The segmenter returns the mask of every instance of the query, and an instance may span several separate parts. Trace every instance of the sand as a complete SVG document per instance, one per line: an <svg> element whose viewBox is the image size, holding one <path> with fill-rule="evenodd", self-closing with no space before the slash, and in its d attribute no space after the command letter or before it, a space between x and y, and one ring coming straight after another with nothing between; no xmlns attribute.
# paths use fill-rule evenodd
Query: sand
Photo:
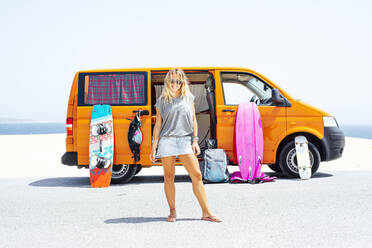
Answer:
<svg viewBox="0 0 372 248"><path fill-rule="evenodd" d="M39 177L68 177L85 176L89 177L89 170L85 169L78 169L74 166L66 166L61 163L61 157L65 151L65 134L45 134L41 135L0 135L0 150L2 154L0 166L1 169L0 178ZM318 171L321 172L328 172L340 170L343 171L361 171L372 170L372 140L366 139L346 137L346 144L344 154L340 159L328 162L322 162ZM162 175L163 171L162 166L152 166L154 167L141 169L140 175ZM176 174L187 174L186 170L181 166L176 166ZM237 170L238 166L229 166L229 172ZM271 171L266 165L263 171Z"/></svg>

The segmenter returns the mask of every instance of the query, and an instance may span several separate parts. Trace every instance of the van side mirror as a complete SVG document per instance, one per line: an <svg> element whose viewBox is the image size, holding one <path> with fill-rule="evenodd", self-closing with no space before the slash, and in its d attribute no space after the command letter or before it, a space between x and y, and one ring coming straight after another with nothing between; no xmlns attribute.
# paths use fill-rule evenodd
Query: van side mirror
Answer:
<svg viewBox="0 0 372 248"><path fill-rule="evenodd" d="M284 98L281 97L279 92L277 88L273 88L275 89L272 89L272 101L275 105L279 105L283 103L284 102Z"/></svg>

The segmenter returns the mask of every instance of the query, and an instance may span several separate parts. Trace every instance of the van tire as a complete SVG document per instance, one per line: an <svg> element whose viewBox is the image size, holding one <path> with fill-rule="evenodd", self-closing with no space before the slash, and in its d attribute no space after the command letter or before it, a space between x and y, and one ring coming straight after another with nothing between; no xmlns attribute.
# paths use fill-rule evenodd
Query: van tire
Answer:
<svg viewBox="0 0 372 248"><path fill-rule="evenodd" d="M137 165L131 164L120 164L118 165L114 165L113 167L111 181L112 184L118 184L127 183L132 180L132 179L135 175L137 171Z"/></svg>
<svg viewBox="0 0 372 248"><path fill-rule="evenodd" d="M280 168L279 164L268 164L268 167L275 172L282 172L281 168Z"/></svg>
<svg viewBox="0 0 372 248"><path fill-rule="evenodd" d="M300 177L298 172L297 165L296 151L294 142L293 140L289 142L281 149L279 156L279 164L280 168L285 176L292 178L298 178ZM316 146L314 145L310 142L308 142L309 151L310 155L310 162L312 165L312 175L314 175L318 169L321 161L320 154Z"/></svg>
<svg viewBox="0 0 372 248"><path fill-rule="evenodd" d="M137 165L137 169L135 173L136 176L142 169L142 166L141 165Z"/></svg>

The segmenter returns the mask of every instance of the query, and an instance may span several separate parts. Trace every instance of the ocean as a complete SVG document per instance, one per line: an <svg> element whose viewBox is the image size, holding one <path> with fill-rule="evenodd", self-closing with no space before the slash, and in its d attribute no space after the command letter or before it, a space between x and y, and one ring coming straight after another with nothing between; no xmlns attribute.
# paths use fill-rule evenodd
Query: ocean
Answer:
<svg viewBox="0 0 372 248"><path fill-rule="evenodd" d="M345 136L350 137L363 138L372 139L372 125L340 125L341 130L344 132Z"/></svg>
<svg viewBox="0 0 372 248"><path fill-rule="evenodd" d="M66 131L66 124L64 123L1 123L0 126L0 135L15 135L36 134L46 134L61 133L65 133Z"/></svg>
<svg viewBox="0 0 372 248"><path fill-rule="evenodd" d="M61 133L65 133L65 123L4 123L0 125L0 135L15 135L36 134L46 134ZM364 125L341 125L341 129L347 137L352 137L372 139L372 126Z"/></svg>

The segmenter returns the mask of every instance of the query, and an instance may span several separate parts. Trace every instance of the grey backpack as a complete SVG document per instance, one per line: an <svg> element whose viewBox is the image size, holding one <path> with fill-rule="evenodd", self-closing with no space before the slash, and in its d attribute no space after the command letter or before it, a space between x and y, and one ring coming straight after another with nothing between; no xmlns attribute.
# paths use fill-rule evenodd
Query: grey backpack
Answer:
<svg viewBox="0 0 372 248"><path fill-rule="evenodd" d="M204 152L204 157L203 155L204 161L200 161L200 167L203 178L203 182L206 183L215 183L228 182L229 180L229 173L227 167L228 163L228 159L225 152L224 153L224 149L206 149Z"/></svg>

